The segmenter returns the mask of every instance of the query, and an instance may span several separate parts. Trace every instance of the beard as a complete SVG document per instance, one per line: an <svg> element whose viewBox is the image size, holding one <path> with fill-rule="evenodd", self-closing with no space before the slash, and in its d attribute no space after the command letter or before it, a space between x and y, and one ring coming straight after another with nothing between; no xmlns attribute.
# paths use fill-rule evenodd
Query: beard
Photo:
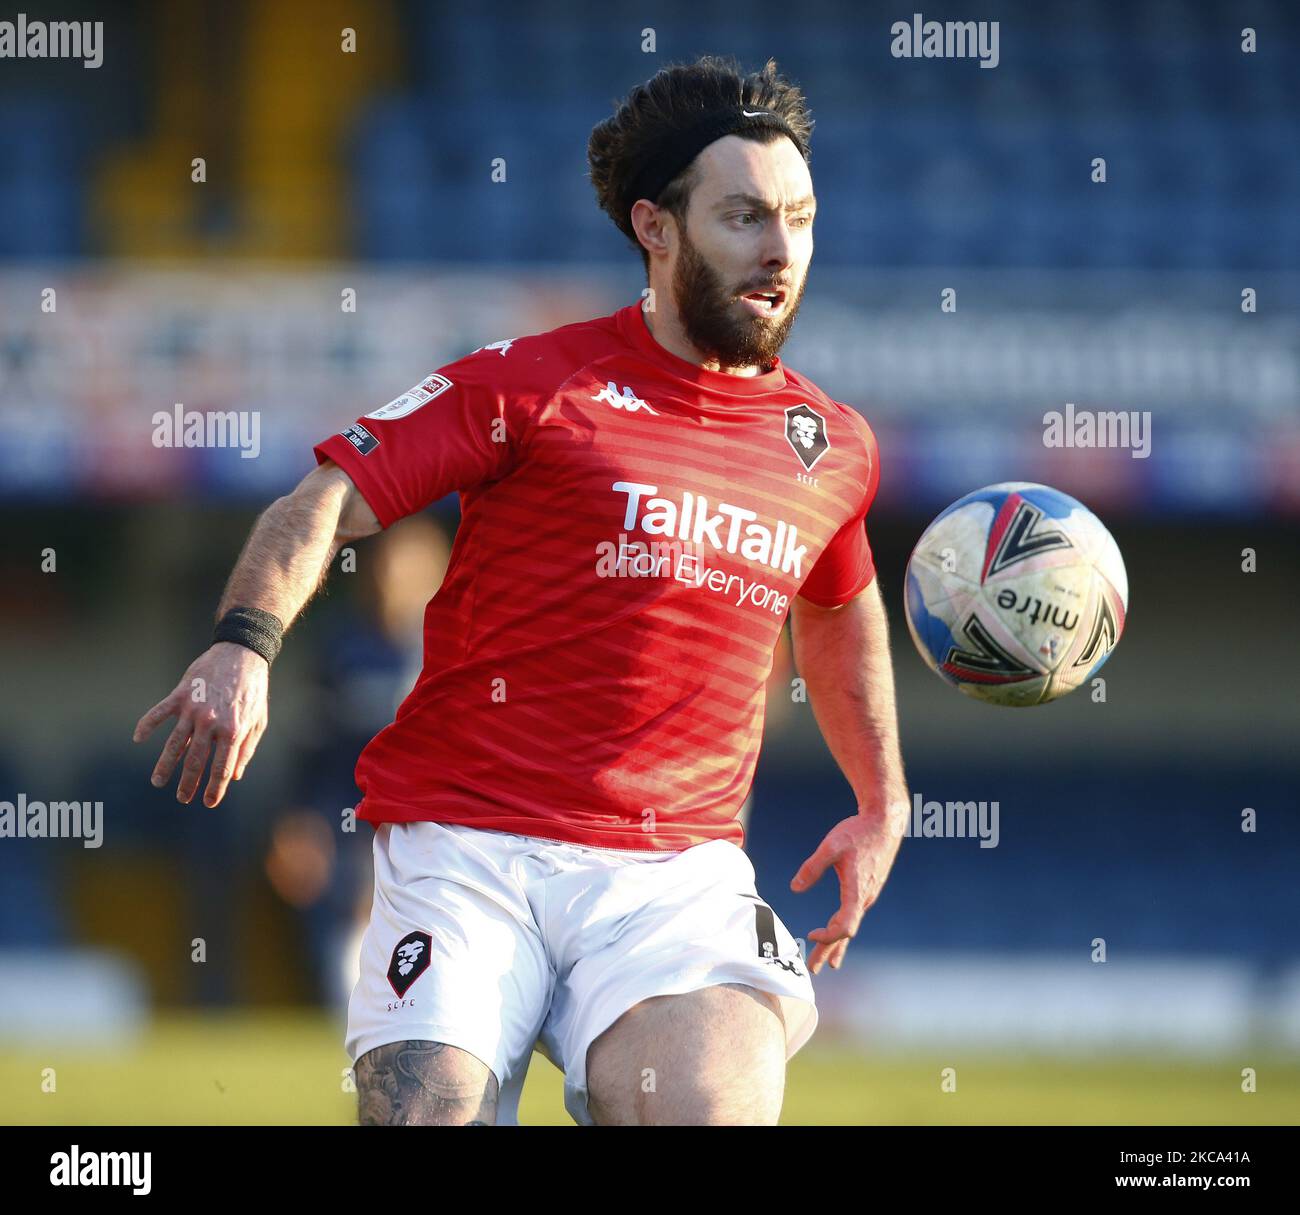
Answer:
<svg viewBox="0 0 1300 1215"><path fill-rule="evenodd" d="M765 372L786 342L801 303L806 276L796 294L787 294L785 306L777 317L767 317L746 313L737 305L737 294L745 288L746 284L726 285L698 250L682 227L681 246L675 266L672 287L674 300L686 338L705 355L716 359L721 367L757 366Z"/></svg>

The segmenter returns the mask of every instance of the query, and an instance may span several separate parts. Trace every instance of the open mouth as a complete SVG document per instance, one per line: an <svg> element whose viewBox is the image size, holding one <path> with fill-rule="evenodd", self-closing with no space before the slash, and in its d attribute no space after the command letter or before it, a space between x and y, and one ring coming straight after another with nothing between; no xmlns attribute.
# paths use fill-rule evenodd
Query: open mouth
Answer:
<svg viewBox="0 0 1300 1215"><path fill-rule="evenodd" d="M760 314L769 314L777 312L784 306L786 299L786 293L784 289L761 290L747 293L740 298L751 304L752 308Z"/></svg>

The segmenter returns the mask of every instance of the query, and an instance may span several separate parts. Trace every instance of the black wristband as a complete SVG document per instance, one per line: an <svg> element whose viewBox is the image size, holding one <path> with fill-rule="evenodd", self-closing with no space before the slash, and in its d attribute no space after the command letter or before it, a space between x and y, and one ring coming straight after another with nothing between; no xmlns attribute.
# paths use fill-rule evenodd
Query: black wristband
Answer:
<svg viewBox="0 0 1300 1215"><path fill-rule="evenodd" d="M233 642L244 646L263 657L270 665L281 649L284 627L280 619L272 613L260 609L237 607L227 612L216 625L213 636L213 642Z"/></svg>

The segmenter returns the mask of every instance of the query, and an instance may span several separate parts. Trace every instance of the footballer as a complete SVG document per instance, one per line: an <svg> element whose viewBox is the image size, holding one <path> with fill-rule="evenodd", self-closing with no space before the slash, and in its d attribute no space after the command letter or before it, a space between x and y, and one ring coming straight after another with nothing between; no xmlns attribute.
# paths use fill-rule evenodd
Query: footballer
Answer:
<svg viewBox="0 0 1300 1215"><path fill-rule="evenodd" d="M426 608L423 671L391 722L360 754L358 816L374 825L374 897L346 1028L363 1124L507 1124L512 1122L534 1046L564 1071L565 1106L578 1124L776 1124L782 1104L786 1062L810 1037L818 1019L810 973L838 965L894 863L907 807L885 617L864 522L878 485L877 445L865 420L779 360L808 282L816 204L809 167L812 123L802 92L769 63L747 75L732 60L709 57L658 71L591 132L587 159L600 206L641 252L649 289L613 314L482 346L316 446L317 468L259 517L225 589L212 645L136 727L135 740L177 717L151 779L162 786L180 764L177 799L190 803L212 758L204 801L214 807L244 772L267 725L268 672L286 630L321 584L338 549L458 491L462 515L444 582ZM833 867L841 902L808 957L757 891L738 815L752 784L774 651L786 618L817 722L857 801L793 876L792 890L806 890ZM192 680L206 680L206 702L190 701Z"/></svg>

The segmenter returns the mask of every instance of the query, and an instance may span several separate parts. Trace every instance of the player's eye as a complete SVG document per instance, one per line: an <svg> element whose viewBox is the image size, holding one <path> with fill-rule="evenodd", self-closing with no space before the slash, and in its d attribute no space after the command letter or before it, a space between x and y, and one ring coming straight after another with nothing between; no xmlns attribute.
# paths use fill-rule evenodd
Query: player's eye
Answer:
<svg viewBox="0 0 1300 1215"><path fill-rule="evenodd" d="M797 216L792 220L792 224L799 227L806 227L812 224L813 218L811 215Z"/></svg>

